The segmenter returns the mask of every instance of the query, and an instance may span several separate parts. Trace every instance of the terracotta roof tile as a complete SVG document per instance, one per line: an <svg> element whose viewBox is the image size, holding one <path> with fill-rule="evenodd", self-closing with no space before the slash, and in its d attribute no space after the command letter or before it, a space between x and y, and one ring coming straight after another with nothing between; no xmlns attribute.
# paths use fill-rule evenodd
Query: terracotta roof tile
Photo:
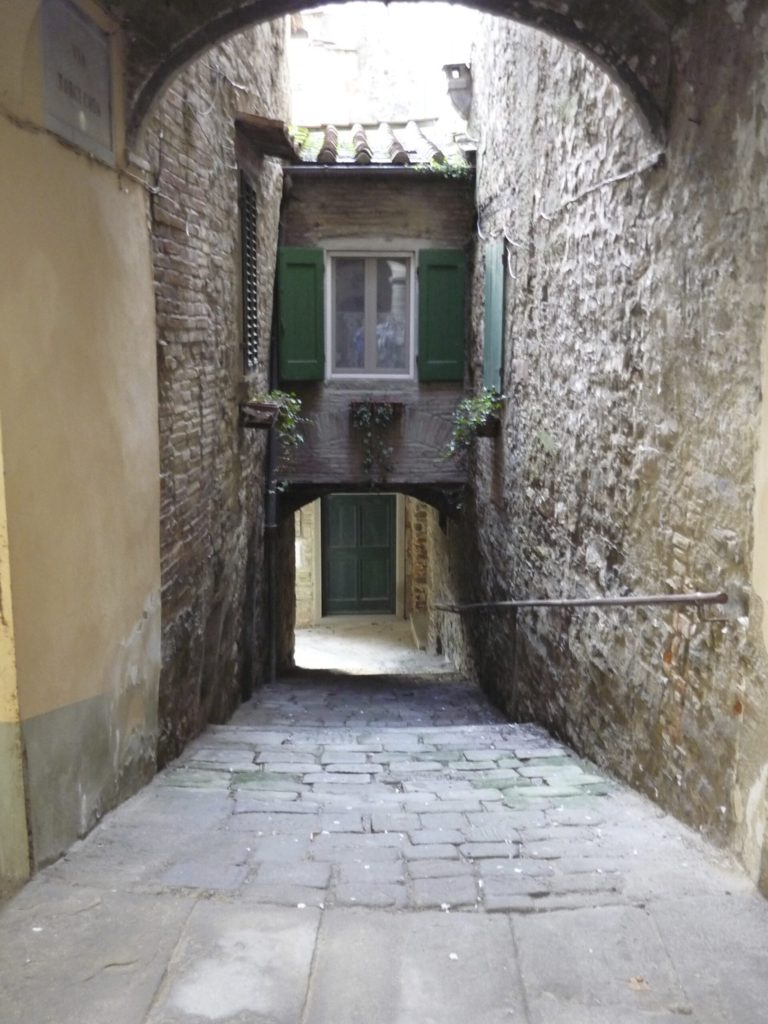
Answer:
<svg viewBox="0 0 768 1024"><path fill-rule="evenodd" d="M373 158L373 154L372 149L369 143L365 129L359 124L352 126L352 142L355 150L354 163L360 165L370 165Z"/></svg>
<svg viewBox="0 0 768 1024"><path fill-rule="evenodd" d="M338 146L339 140L338 131L334 125L328 125L325 129L322 144L316 158L316 162L324 164L336 164L338 157Z"/></svg>
<svg viewBox="0 0 768 1024"><path fill-rule="evenodd" d="M384 122L377 125L356 124L349 126L326 125L299 130L304 139L300 149L301 162L335 166L419 166L442 165L449 161L461 165L469 166L460 148L452 137L439 139L435 123L423 125L412 120L405 124L396 125Z"/></svg>

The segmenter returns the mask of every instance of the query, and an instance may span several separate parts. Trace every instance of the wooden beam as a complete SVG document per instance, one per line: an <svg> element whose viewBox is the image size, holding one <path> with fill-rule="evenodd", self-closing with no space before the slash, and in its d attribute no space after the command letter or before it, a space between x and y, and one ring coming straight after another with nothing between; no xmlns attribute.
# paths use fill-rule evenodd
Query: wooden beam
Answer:
<svg viewBox="0 0 768 1024"><path fill-rule="evenodd" d="M295 163L300 162L300 157L283 121L252 114L240 112L235 115L235 122L236 128L245 138L252 148L262 155L272 156Z"/></svg>

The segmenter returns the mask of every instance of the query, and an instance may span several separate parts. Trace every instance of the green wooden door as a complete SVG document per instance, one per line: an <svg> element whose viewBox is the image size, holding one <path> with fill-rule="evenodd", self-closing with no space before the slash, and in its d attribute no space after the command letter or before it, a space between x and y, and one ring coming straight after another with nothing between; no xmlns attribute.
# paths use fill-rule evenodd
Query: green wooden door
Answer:
<svg viewBox="0 0 768 1024"><path fill-rule="evenodd" d="M323 615L395 613L395 522L396 500L394 495L370 495L341 494L324 497L322 506Z"/></svg>

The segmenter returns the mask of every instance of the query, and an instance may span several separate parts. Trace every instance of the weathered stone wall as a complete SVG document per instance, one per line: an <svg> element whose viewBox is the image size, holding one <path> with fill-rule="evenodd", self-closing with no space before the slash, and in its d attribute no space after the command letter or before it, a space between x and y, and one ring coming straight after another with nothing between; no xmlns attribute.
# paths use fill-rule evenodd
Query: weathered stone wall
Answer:
<svg viewBox="0 0 768 1024"><path fill-rule="evenodd" d="M294 665L296 613L295 584L296 565L295 560L295 521L293 515L286 515L281 519L276 527L268 532L268 559L273 559L273 570L275 578L275 599L269 610L268 621L275 647L275 671L280 672L289 671Z"/></svg>
<svg viewBox="0 0 768 1024"><path fill-rule="evenodd" d="M297 628L309 627L315 623L315 588L320 586L320 581L315 579L315 568L316 546L320 541L320 520L316 514L317 504L313 502L304 506L294 513L294 524L296 543L296 620L295 624Z"/></svg>
<svg viewBox="0 0 768 1024"><path fill-rule="evenodd" d="M287 106L283 69L284 25L279 21L250 30L198 59L177 78L159 105L147 132L147 148L157 189L152 205L157 318L161 452L162 668L160 691L160 761L170 758L208 721L223 721L262 672L264 646L262 635L264 584L262 562L264 435L239 427L238 390L244 380L241 321L241 268L237 171L233 117L240 110L284 118ZM250 161L250 177L257 196L258 218L260 361L253 378L256 387L266 387L272 307L272 293L282 172L274 160Z"/></svg>
<svg viewBox="0 0 768 1024"><path fill-rule="evenodd" d="M462 514L458 521L439 514L437 510L429 507L427 521L428 569L427 592L428 614L428 651L443 655L469 677L477 674L472 653L472 644L468 636L467 620L461 616L435 609L435 603L460 603L471 590L477 547L471 534L467 529L468 521Z"/></svg>
<svg viewBox="0 0 768 1024"><path fill-rule="evenodd" d="M428 522L430 507L425 503L406 497L404 503L405 556L406 562L405 589L405 617L426 612L428 591Z"/></svg>
<svg viewBox="0 0 768 1024"><path fill-rule="evenodd" d="M521 612L516 669L512 675L509 618L484 614L469 619L480 678L520 718L535 718L678 815L728 842L741 853L751 872L768 886L765 848L768 706L761 606L752 589L754 466L759 413L768 231L768 83L762 71L768 51L768 17L759 3L726 4L708 0L678 29L674 42L673 102L668 145L662 158L618 90L581 55L526 29L488 19L483 46L474 61L476 126L482 133L477 182L482 235L506 234L510 262L507 282L505 388L508 398L502 438L477 449L474 502L465 514L464 558L473 560L472 533L478 530L477 579L463 597L569 596L727 589L731 599L725 613L663 610Z"/></svg>

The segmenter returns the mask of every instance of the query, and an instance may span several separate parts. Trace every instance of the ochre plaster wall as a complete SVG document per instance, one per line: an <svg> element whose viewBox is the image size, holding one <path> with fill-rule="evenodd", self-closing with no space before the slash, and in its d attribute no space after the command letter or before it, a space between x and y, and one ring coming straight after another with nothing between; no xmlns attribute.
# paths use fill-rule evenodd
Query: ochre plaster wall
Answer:
<svg viewBox="0 0 768 1024"><path fill-rule="evenodd" d="M1 423L0 426L0 823L0 898L5 886L26 878L29 870L26 813L24 797L23 761L15 657L15 646L5 496Z"/></svg>
<svg viewBox="0 0 768 1024"><path fill-rule="evenodd" d="M0 41L0 236L5 240L0 255L0 397L19 706L26 752L28 801L33 861L37 866L56 857L108 809L150 777L155 765L157 684L159 668L158 448L154 316L146 195L138 183L60 142L41 126L39 52L34 2L19 2L2 8ZM115 50L115 85L120 79L119 53Z"/></svg>

